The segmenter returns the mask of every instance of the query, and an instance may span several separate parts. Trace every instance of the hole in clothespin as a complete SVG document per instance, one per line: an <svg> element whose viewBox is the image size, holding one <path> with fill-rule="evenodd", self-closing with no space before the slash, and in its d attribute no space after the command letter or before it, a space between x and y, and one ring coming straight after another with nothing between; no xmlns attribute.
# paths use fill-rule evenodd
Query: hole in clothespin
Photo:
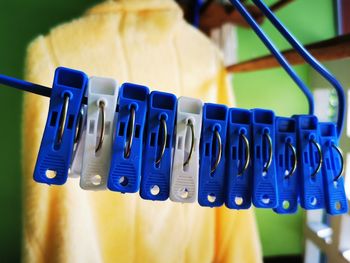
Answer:
<svg viewBox="0 0 350 263"><path fill-rule="evenodd" d="M51 126L55 126L57 121L58 113L59 112L53 111L51 116L50 125Z"/></svg>
<svg viewBox="0 0 350 263"><path fill-rule="evenodd" d="M47 170L45 174L47 178L52 179L53 179L57 176L57 172L53 170Z"/></svg>
<svg viewBox="0 0 350 263"><path fill-rule="evenodd" d="M236 196L235 199L235 204L238 205L242 205L243 203L243 198L239 196Z"/></svg>
<svg viewBox="0 0 350 263"><path fill-rule="evenodd" d="M341 210L342 208L341 202L339 201L338 200L335 204L335 209L337 210Z"/></svg>
<svg viewBox="0 0 350 263"><path fill-rule="evenodd" d="M91 180L92 184L96 186L100 185L102 180L101 176L99 175L94 175Z"/></svg>
<svg viewBox="0 0 350 263"><path fill-rule="evenodd" d="M119 127L118 136L119 136L123 137L125 132L125 123L123 122L121 122Z"/></svg>
<svg viewBox="0 0 350 263"><path fill-rule="evenodd" d="M290 202L288 200L284 200L282 203L283 209L288 210L290 207Z"/></svg>
<svg viewBox="0 0 350 263"><path fill-rule="evenodd" d="M189 192L187 188L182 188L178 190L178 195L183 199L187 199L189 196Z"/></svg>
<svg viewBox="0 0 350 263"><path fill-rule="evenodd" d="M106 121L105 126L105 135L109 135L111 131L111 123L112 122Z"/></svg>
<svg viewBox="0 0 350 263"><path fill-rule="evenodd" d="M210 203L214 203L216 199L216 197L214 193L209 193L211 194L208 194L207 198Z"/></svg>
<svg viewBox="0 0 350 263"><path fill-rule="evenodd" d="M177 146L178 150L182 150L183 142L183 137L179 137L178 140L178 145Z"/></svg>
<svg viewBox="0 0 350 263"><path fill-rule="evenodd" d="M160 193L160 189L158 185L153 185L152 187L151 185L150 191L153 196L155 196L159 194Z"/></svg>
<svg viewBox="0 0 350 263"><path fill-rule="evenodd" d="M74 115L70 114L68 118L68 120L67 129L71 130L73 126L74 122Z"/></svg>
<svg viewBox="0 0 350 263"><path fill-rule="evenodd" d="M139 138L140 136L140 127L141 129L140 125L136 125L135 129L135 133L134 134L135 138Z"/></svg>
<svg viewBox="0 0 350 263"><path fill-rule="evenodd" d="M94 133L95 125L95 121L94 120L90 120L89 129L89 134L93 134Z"/></svg>
<svg viewBox="0 0 350 263"><path fill-rule="evenodd" d="M150 146L154 147L155 145L155 143L156 133L151 133L150 142Z"/></svg>
<svg viewBox="0 0 350 263"><path fill-rule="evenodd" d="M120 185L124 186L124 187L128 185L128 178L124 176L120 177L118 182L119 182Z"/></svg>
<svg viewBox="0 0 350 263"><path fill-rule="evenodd" d="M314 196L313 195L310 199L310 203L313 207L314 206L317 204L317 198Z"/></svg>
<svg viewBox="0 0 350 263"><path fill-rule="evenodd" d="M267 205L268 204L270 203L270 199L268 195L263 195L261 200L262 200L263 203Z"/></svg>

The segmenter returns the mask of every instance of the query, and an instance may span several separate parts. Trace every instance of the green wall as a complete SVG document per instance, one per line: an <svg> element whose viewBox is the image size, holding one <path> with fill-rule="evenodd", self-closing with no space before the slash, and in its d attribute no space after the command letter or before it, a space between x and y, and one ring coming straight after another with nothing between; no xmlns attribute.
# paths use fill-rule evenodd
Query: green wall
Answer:
<svg viewBox="0 0 350 263"><path fill-rule="evenodd" d="M0 262L18 262L20 258L21 234L21 196L20 152L21 106L22 92L0 86L0 118L2 122L0 130L1 145L0 156L1 171L0 198L1 215L0 222ZM55 1L33 0L2 0L0 11L0 73L21 78L23 74L24 57L27 44L38 34L46 33L53 26L78 16L89 6L100 1L96 0L67 0ZM237 74L234 79L237 102L239 107L248 108L260 107L274 109L278 115L288 115L305 112L307 108L303 97L283 71L278 69L253 73ZM304 44L322 39L328 38L334 35L331 0L296 0L296 2L277 14ZM278 216L269 211L257 210L258 222L265 255L300 253L302 249L301 213L291 216ZM242 60L268 53L251 30L239 29L239 58ZM267 23L264 27L281 48L287 48L286 43L280 40ZM307 79L308 73L308 68L302 66L297 68L303 79Z"/></svg>
<svg viewBox="0 0 350 263"><path fill-rule="evenodd" d="M306 100L302 93L282 69L272 69L249 73L236 74L234 77L234 88L238 107L247 108L266 108L274 110L276 115L285 116L289 116L299 113L307 113L308 108ZM329 38L335 36L335 27L333 11L333 0L297 0L278 12L277 15L296 37L304 44L310 43ZM290 254L300 254L303 250L302 215L301 211L294 215L278 215L270 210L256 209L260 234L263 247L264 256ZM242 61L268 54L268 51L255 34L251 30L239 28L238 33L239 42L238 49L239 60ZM269 22L265 22L262 27L281 50L290 48L287 43L278 33ZM300 77L308 84L309 67L303 65L295 68ZM266 3L271 3L276 1L266 1Z"/></svg>

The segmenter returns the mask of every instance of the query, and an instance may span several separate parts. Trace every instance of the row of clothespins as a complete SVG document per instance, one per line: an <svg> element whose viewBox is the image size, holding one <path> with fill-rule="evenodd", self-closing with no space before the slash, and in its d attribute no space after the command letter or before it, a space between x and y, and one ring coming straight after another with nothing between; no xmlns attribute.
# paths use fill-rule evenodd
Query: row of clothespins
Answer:
<svg viewBox="0 0 350 263"><path fill-rule="evenodd" d="M273 111L260 109L248 110L227 107L219 104L204 103L200 100L186 97L177 98L172 94L155 91L149 93L148 87L127 83L123 84L120 88L115 80L97 77L89 78L82 72L66 68L57 68L50 99L49 113L34 173L34 180L41 183L60 185L65 183L69 174L73 176L80 176L80 187L87 190L102 190L107 189L123 193L133 193L139 191L141 198L151 200L165 200L169 198L176 202L197 202L202 206L215 207L223 205L235 209L246 209L253 205L262 208L271 208L278 213L294 213L299 205L305 209L316 209L325 208L329 214L339 214L347 212L347 201L344 190L343 169L343 156L337 145L338 141L335 123L319 123L314 115L298 115L291 118L275 117Z"/></svg>

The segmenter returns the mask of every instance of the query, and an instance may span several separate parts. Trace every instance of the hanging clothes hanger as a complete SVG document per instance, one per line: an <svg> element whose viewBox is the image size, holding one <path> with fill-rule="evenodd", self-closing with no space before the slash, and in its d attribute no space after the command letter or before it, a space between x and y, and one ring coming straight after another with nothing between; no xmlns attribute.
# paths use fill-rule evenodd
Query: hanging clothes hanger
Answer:
<svg viewBox="0 0 350 263"><path fill-rule="evenodd" d="M257 35L269 50L275 57L280 64L301 90L307 98L309 109L309 114L314 114L314 105L313 96L309 89L306 85L299 77L292 68L288 62L282 54L272 42L258 24L239 0L230 0L230 1L249 24Z"/></svg>
<svg viewBox="0 0 350 263"><path fill-rule="evenodd" d="M293 47L303 58L307 63L311 66L329 82L330 82L337 92L339 105L338 113L337 128L337 134L339 138L341 134L343 127L345 112L345 96L344 91L341 85L332 74L319 63L299 42L284 26L278 19L265 3L261 0L252 0L256 5L282 35ZM247 21L251 26L255 32L269 49L275 55L271 42L253 18L241 3L239 0L230 0L230 1ZM289 68L282 64L281 63L277 56L276 58L288 73Z"/></svg>
<svg viewBox="0 0 350 263"><path fill-rule="evenodd" d="M344 123L345 111L345 96L344 91L341 85L337 79L322 65L306 50L303 46L288 30L275 15L262 0L253 0L253 1L275 27L293 47L303 58L311 67L315 70L326 80L333 86L337 93L338 99L338 108L337 131L338 139L342 132L343 127Z"/></svg>
<svg viewBox="0 0 350 263"><path fill-rule="evenodd" d="M347 201L344 190L342 172L335 166L336 158L332 152L334 148L342 159L342 154L337 146L336 129L334 123L318 123L317 117L313 115L314 106L312 94L305 84L294 71L286 59L271 41L239 0L230 0L235 7L306 96L309 104L309 115L298 115L291 118L277 117L271 110L259 109L247 110L227 109L225 105L205 104L199 100L183 97L178 99L170 94L163 94L157 99L163 103L152 105L163 113L163 118L155 119L155 134L161 132L157 125L163 125L162 147L154 150L149 162L156 165L165 160L163 156L167 146L168 130L164 110L169 110L173 116L168 128L176 127L176 150L171 180L167 178L160 183L152 185L158 187L158 193L162 193L165 184L170 185L164 195L156 200L166 200L169 195L171 200L181 202L194 202L200 196L199 203L203 206L220 206L224 201L228 207L239 209L248 208L251 200L256 207L270 208L279 213L292 213L296 211L299 200L302 207L306 209L326 208L329 214L347 213ZM0 84L45 96L50 98L50 108L36 167L34 177L37 182L60 185L67 180L73 147L77 141L82 104L87 104L87 98L83 96L85 88L91 88L88 84L93 84L93 80L82 72L66 68L57 68L52 89L46 87L10 77L0 75ZM149 120L146 115L149 110L149 91L147 87L125 83L118 89L121 93L115 110L118 114L118 124L114 125L118 139L113 142L114 148L109 177L100 177L100 183L93 178L88 178L94 186L108 189L124 193L138 191L141 179L144 129ZM223 189L226 148L231 156L226 160L236 160L228 172L238 173L228 178L254 178L253 182L247 180L244 185L239 183L240 191L245 187L250 191L236 193L234 200L224 200L230 190L237 189L238 180L228 184L228 189ZM332 83L337 90L339 98L339 111L345 110L344 94L340 85L329 72L308 56L306 50L301 50L306 60L314 66L319 73ZM101 111L101 125L107 127L106 121L113 115L105 102L100 101L94 113ZM105 132L101 127L98 146L92 149L92 154L100 153ZM150 188L147 181L143 183L151 192L141 196L155 201L154 187ZM288 31L283 31L283 25L274 20L273 14L268 14L275 25L279 26L285 37L292 38ZM338 117L338 139L341 133L344 113L339 112ZM281 164L281 158L290 160L277 171L277 161ZM150 146L154 147L155 139L151 132L148 137ZM165 175L169 175L171 159L168 158ZM295 48L302 49L294 38L290 40ZM230 133L228 144L224 140L227 129ZM240 147L240 140L245 146L245 151L237 151ZM330 167L322 166L324 155L326 163L332 163ZM173 103L164 103L164 96L169 97ZM87 131L96 135L99 131L88 128ZM310 160L309 164L303 159L306 154ZM288 209L283 206L286 200L290 205ZM204 137L208 140L199 147L199 141L205 142ZM204 155L215 158L202 159ZM288 189L289 200L285 198ZM253 0L256 4L263 1ZM115 91L115 84L110 88ZM159 150L161 155L154 155ZM192 180L194 173L197 180ZM286 188L285 180L289 180ZM168 153L172 151L170 146Z"/></svg>

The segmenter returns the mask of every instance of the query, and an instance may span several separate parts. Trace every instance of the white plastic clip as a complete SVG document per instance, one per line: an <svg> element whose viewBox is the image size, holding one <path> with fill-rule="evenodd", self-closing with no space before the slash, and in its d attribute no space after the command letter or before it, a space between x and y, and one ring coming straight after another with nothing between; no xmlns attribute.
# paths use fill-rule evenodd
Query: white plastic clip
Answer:
<svg viewBox="0 0 350 263"><path fill-rule="evenodd" d="M80 177L82 170L82 163L83 159L84 147L86 135L86 126L87 110L87 106L83 105L79 122L79 129L77 132L76 136L78 140L75 144L73 152L73 156L71 166L69 172L69 177L73 178L77 178Z"/></svg>
<svg viewBox="0 0 350 263"><path fill-rule="evenodd" d="M199 146L202 122L202 113L203 103L201 100L185 97L180 97L178 100L177 116L176 131L176 140L174 152L174 158L171 178L170 195L170 199L175 202L190 203L197 201L199 174Z"/></svg>
<svg viewBox="0 0 350 263"><path fill-rule="evenodd" d="M113 129L116 118L116 109L118 94L118 86L115 80L107 78L92 77L89 81L88 90L88 102L87 125L83 159L82 173L80 180L80 187L87 190L102 190L106 189L107 179L109 172L111 157L113 133Z"/></svg>

